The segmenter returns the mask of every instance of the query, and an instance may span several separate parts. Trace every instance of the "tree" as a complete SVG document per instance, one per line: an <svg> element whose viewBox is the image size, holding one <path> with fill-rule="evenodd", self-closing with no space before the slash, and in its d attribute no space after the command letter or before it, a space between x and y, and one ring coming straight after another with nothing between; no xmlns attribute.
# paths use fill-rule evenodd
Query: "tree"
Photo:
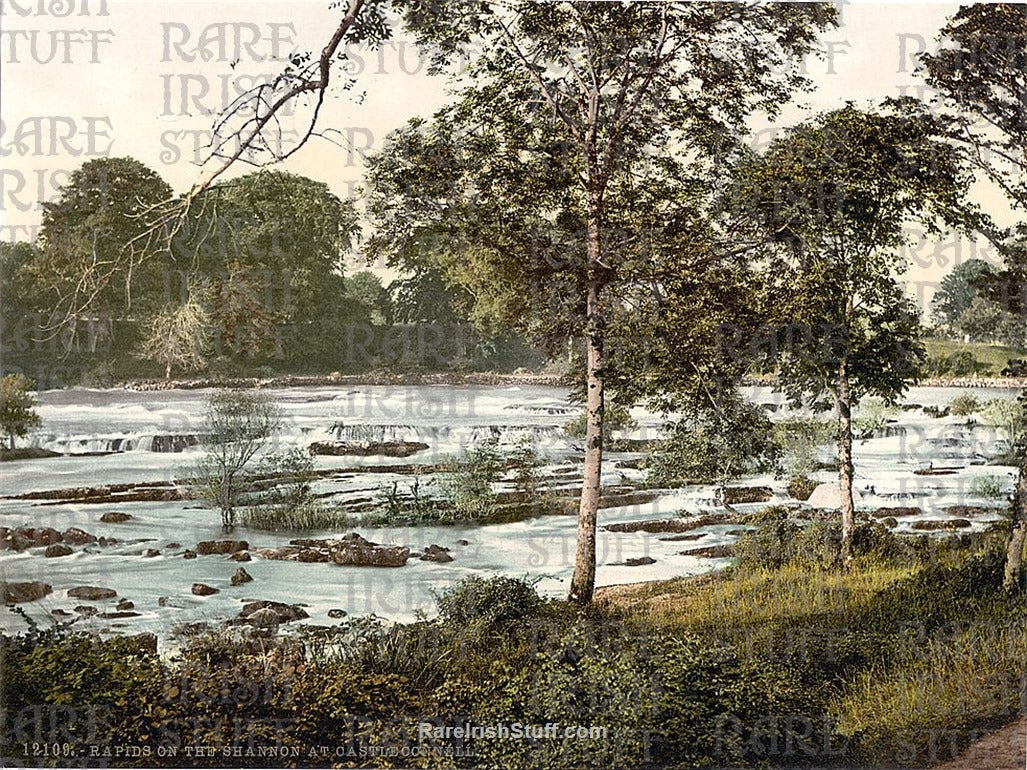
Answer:
<svg viewBox="0 0 1027 770"><path fill-rule="evenodd" d="M9 449L14 449L16 437L23 437L33 428L41 424L41 420L35 409L37 402L30 391L30 384L22 374L9 374L0 378L0 428L9 438Z"/></svg>
<svg viewBox="0 0 1027 770"><path fill-rule="evenodd" d="M648 212L631 206L650 183L674 181L686 167L685 178L708 178L754 109L773 112L802 81L795 61L811 50L817 33L835 21L835 8L819 4L746 5L729 3L514 3L501 5L438 4L434 12L405 20L420 42L435 46L434 66L442 68L453 52L467 57L466 77L457 77L459 100L430 126L414 123L395 136L370 173L380 187L371 207L393 253L423 247L434 249L451 279L471 291L476 319L485 324L517 319L523 330L548 343L573 338L585 340L584 391L588 418L576 557L569 598L589 603L594 590L596 513L600 495L608 336L614 317L621 312L622 280L643 269L648 245L636 222Z"/></svg>
<svg viewBox="0 0 1027 770"><path fill-rule="evenodd" d="M995 276L999 271L994 266L980 259L971 259L956 265L950 273L944 277L930 305L936 321L952 330L959 330L961 317L980 294L984 279Z"/></svg>
<svg viewBox="0 0 1027 770"><path fill-rule="evenodd" d="M159 242L158 234L152 230L158 217L155 208L171 197L171 189L159 175L135 159L125 157L91 159L72 173L56 201L45 203L36 257L31 268L39 308L49 313L53 327L72 327L83 314L119 318L145 311L159 294L167 264L157 257L168 255Z"/></svg>
<svg viewBox="0 0 1027 770"><path fill-rule="evenodd" d="M1015 213L1027 209L1027 83L1027 5L1002 3L965 5L952 17L940 33L945 44L935 53L923 55L921 72L935 93L932 103L940 123L946 127L948 135L964 148L975 166L1002 189ZM1005 231L987 228L984 235L997 244L1006 261L1006 269L999 279L1009 312L1024 314L1024 278L1027 273L1027 224L1022 223ZM1013 507L1013 525L1008 543L1004 585L1008 591L1016 585L1023 571L1024 548L1027 543L1027 453L1021 446L1019 476Z"/></svg>
<svg viewBox="0 0 1027 770"><path fill-rule="evenodd" d="M143 349L144 355L165 365L165 378L170 379L173 365L185 369L198 369L206 363L209 349L210 314L198 298L190 297L186 302L176 307L169 306L152 318Z"/></svg>
<svg viewBox="0 0 1027 770"><path fill-rule="evenodd" d="M932 233L942 224L960 222L961 203L969 182L953 149L935 136L931 122L913 118L862 112L849 105L792 129L741 170L733 201L740 215L749 218L777 252L767 260L772 301L779 309L781 386L796 403L808 398L821 407L826 396L837 415L843 556L850 558L854 525L851 409L866 395L875 395L892 404L916 377L926 354L919 340L919 313L894 276L903 269L904 226L917 219Z"/></svg>
<svg viewBox="0 0 1027 770"><path fill-rule="evenodd" d="M358 233L358 218L352 201L342 201L323 183L298 175L276 171L261 171L212 186L194 199L188 220L172 242L175 268L180 271L184 286L200 286L211 299L212 345L219 355L239 354L253 358L286 356L295 361L321 356L340 338L338 323L354 314L338 299L343 287L343 262Z"/></svg>
<svg viewBox="0 0 1027 770"><path fill-rule="evenodd" d="M223 531L228 532L234 528L236 509L243 498L245 490L244 476L252 460L264 447L280 423L280 413L278 408L267 396L243 391L215 392L208 400L205 418L206 451L198 470L200 494L220 509Z"/></svg>

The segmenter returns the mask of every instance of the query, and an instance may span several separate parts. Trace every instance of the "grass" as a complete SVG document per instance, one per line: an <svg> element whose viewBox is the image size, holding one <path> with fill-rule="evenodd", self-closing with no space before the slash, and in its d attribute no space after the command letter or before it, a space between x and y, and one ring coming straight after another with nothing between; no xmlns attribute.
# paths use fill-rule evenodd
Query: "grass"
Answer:
<svg viewBox="0 0 1027 770"><path fill-rule="evenodd" d="M794 564L751 572L732 570L716 575L607 589L604 601L655 627L653 633L703 637L720 640L760 667L769 661L790 661L809 687L824 693L826 709L838 735L851 743L849 757L875 766L922 766L950 758L980 736L1027 711L1027 606L1022 595L1006 596L1000 589L1001 555L994 545L943 551L941 560L901 567L858 562L845 572Z"/></svg>
<svg viewBox="0 0 1027 770"><path fill-rule="evenodd" d="M933 338L925 340L925 344L929 358L942 358L958 352L968 351L973 354L984 370L981 374L998 377L1011 358L1027 358L1027 351L1012 347L995 343L986 343L978 342L964 343L960 341Z"/></svg>

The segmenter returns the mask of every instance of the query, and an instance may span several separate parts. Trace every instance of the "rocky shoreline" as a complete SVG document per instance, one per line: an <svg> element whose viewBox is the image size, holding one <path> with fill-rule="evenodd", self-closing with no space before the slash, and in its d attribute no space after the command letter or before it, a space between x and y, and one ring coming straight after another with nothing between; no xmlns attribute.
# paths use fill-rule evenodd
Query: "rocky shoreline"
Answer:
<svg viewBox="0 0 1027 770"><path fill-rule="evenodd" d="M507 385L570 386L570 379L561 375L519 372L512 373L480 372L476 373L437 372L433 373L390 374L374 373L354 375L344 375L337 373L325 375L286 375L267 377L208 377L188 379L124 381L115 387L127 390L142 391L184 390L218 388L236 388L240 389L306 387L444 385L456 386L477 385Z"/></svg>
<svg viewBox="0 0 1027 770"><path fill-rule="evenodd" d="M572 383L568 376L535 372L519 372L509 373L487 372L461 373L449 372L396 374L374 373L347 375L336 373L325 375L284 375L268 377L206 377L186 379L126 381L118 384L117 388L136 391L188 390L218 388L236 388L240 389L306 387L444 385L455 386L498 386L527 385L557 387L569 387ZM916 384L922 387L967 388L995 388L1016 389L1027 388L1027 378L1005 377L956 377L952 378L926 378ZM778 384L775 376L751 376L743 379L742 385L767 387Z"/></svg>

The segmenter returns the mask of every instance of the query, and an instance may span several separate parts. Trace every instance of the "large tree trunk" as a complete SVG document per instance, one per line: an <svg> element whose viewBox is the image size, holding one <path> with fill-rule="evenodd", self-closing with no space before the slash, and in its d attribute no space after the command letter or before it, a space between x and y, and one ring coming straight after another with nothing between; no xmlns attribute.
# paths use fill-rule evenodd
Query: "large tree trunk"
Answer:
<svg viewBox="0 0 1027 770"><path fill-rule="evenodd" d="M1027 539L1027 450L1021 457L1018 481L1013 501L1013 516L1012 529L1008 545L1003 582L1004 589L1008 591L1014 590L1019 581L1023 566L1024 546Z"/></svg>
<svg viewBox="0 0 1027 770"><path fill-rule="evenodd" d="M595 583L596 561L596 525L601 487L601 474L603 443L604 403L604 326L600 301L601 284L597 275L601 262L601 237L599 214L589 217L587 240L589 271L589 279L586 309L586 340L587 376L585 453L583 475L583 484L578 517L578 529L575 565L569 596L570 601L586 604L592 601Z"/></svg>
<svg viewBox="0 0 1027 770"><path fill-rule="evenodd" d="M840 491L842 537L841 549L843 561L847 563L851 559L854 524L852 443L851 408L851 396L846 362L844 358L839 366L836 390L836 406L838 422L839 487Z"/></svg>

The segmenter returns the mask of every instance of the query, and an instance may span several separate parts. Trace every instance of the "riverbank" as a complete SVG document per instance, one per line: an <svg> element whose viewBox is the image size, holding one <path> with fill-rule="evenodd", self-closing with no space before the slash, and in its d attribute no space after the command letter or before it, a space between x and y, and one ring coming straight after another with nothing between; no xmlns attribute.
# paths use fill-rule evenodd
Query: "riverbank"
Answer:
<svg viewBox="0 0 1027 770"><path fill-rule="evenodd" d="M216 388L266 389L298 387L399 386L429 385L452 386L530 386L569 387L574 383L565 375L536 372L499 373L495 372L475 372L467 373L445 372L390 374L381 372L352 375L334 373L326 375L284 375L269 377L207 377L187 379L156 380L152 379L126 381L118 384L115 388L142 392L172 390L190 390ZM1027 378L1001 377L969 377L939 378L924 378L917 384L921 387L1027 389ZM745 377L742 386L773 387L778 383L775 376Z"/></svg>
<svg viewBox="0 0 1027 770"><path fill-rule="evenodd" d="M562 375L524 372L512 373L481 372L467 373L445 372L391 374L379 372L355 375L346 375L335 373L324 375L284 375L269 377L208 377L189 379L151 380L138 380L119 383L116 388L139 391L188 390L211 388L262 388L370 386L444 385L455 386L468 385L491 386L531 385L538 386L566 387L570 385L569 379Z"/></svg>

